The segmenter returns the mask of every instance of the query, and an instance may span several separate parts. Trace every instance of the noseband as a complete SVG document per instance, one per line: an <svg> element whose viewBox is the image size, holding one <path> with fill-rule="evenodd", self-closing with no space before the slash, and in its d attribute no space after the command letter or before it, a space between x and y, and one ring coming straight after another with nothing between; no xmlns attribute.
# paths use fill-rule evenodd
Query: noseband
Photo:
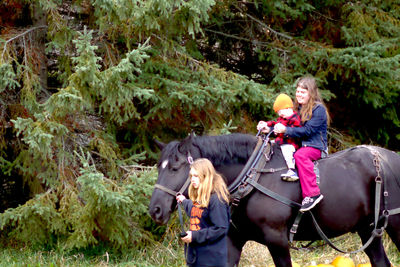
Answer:
<svg viewBox="0 0 400 267"><path fill-rule="evenodd" d="M188 178L183 185L179 191L174 191L164 186L159 184L155 184L155 188L157 188L175 197L178 194L182 194L187 188L190 182L190 178Z"/></svg>

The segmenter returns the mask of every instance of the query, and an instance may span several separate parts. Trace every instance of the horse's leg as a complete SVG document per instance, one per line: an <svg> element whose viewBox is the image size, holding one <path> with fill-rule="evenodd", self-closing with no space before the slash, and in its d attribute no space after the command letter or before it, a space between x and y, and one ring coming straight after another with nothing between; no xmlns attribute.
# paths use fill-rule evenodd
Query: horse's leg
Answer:
<svg viewBox="0 0 400 267"><path fill-rule="evenodd" d="M238 238L238 236L233 235L231 231L228 234L227 246L228 248L228 262L227 266L230 267L234 267L238 266L242 250L243 247L246 242Z"/></svg>
<svg viewBox="0 0 400 267"><path fill-rule="evenodd" d="M393 242L396 246L399 252L400 252L400 214L395 215L389 216L388 226L387 226L386 230L389 236Z"/></svg>
<svg viewBox="0 0 400 267"><path fill-rule="evenodd" d="M375 267L390 267L391 265L389 259L388 259L383 246L381 237L375 237L373 241L371 243L364 251L367 255L369 258L372 266ZM370 227L366 229L364 227L364 230L357 231L361 239L363 244L365 244L371 236L372 232Z"/></svg>
<svg viewBox="0 0 400 267"><path fill-rule="evenodd" d="M269 251L276 267L287 267L292 266L287 236L287 232L283 229L264 230L264 237Z"/></svg>

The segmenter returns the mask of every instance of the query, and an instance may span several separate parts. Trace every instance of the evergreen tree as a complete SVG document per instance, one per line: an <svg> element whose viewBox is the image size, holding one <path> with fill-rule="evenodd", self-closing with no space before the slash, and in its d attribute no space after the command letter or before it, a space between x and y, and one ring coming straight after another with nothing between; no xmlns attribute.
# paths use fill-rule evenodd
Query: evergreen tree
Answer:
<svg viewBox="0 0 400 267"><path fill-rule="evenodd" d="M343 130L360 142L375 142L395 150L399 149L398 95L400 88L399 48L400 30L400 10L398 1L297 1L131 0L62 1L54 0L8 0L0 3L0 157L1 178L11 183L21 179L29 188L29 200L23 199L18 207L13 206L0 214L1 237L49 245L61 242L67 248L84 248L104 241L114 248L128 247L145 241L149 236L142 226L147 214L147 204L156 176L155 168L148 169L138 164L153 164L157 156L153 137L165 141L184 137L193 130L199 134L217 134L235 131L254 132L256 121L274 116L271 107L276 95L283 92L293 95L295 79L309 73L317 78L333 118L333 126Z"/></svg>
<svg viewBox="0 0 400 267"><path fill-rule="evenodd" d="M150 145L154 137L181 137L193 127L204 133L223 126L228 120L242 117L242 110L267 110L272 90L245 77L193 57L186 51L184 43L201 33L201 24L209 19L208 14L215 1L115 1L73 2L68 5L53 1L12 1L17 7L30 8L32 12L48 16L46 25L32 25L30 20L23 21L25 27L17 32L4 27L2 38L1 74L2 100L6 111L14 104L20 109L3 118L15 131L13 138L19 141L13 148L13 155L1 155L1 167L3 174L17 173L29 187L32 198L21 206L9 209L0 215L0 227L3 235L25 242L34 242L52 245L54 241L64 243L66 248L81 248L104 242L116 248L128 247L147 239L142 223L147 215L147 206L156 174L154 170L138 173L127 173L127 166L136 166L145 159L155 161ZM38 43L33 41L41 31L47 32L46 53L39 54ZM47 66L48 80L44 84L40 56L54 63ZM80 10L73 19L67 16L65 11Z"/></svg>

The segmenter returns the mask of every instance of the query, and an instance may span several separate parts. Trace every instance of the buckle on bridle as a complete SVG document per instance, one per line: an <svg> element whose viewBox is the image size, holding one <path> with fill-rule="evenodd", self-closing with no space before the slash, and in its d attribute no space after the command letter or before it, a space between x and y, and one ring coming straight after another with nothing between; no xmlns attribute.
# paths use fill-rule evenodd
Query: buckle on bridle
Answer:
<svg viewBox="0 0 400 267"><path fill-rule="evenodd" d="M192 157L190 152L188 152L187 159L188 163L191 165L192 165L194 161L193 162L193 157Z"/></svg>

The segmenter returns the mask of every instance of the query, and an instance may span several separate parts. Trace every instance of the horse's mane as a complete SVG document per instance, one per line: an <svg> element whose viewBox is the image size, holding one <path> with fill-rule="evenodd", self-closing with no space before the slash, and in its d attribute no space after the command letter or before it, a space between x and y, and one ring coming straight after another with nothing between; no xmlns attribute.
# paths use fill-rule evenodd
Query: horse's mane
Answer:
<svg viewBox="0 0 400 267"><path fill-rule="evenodd" d="M252 153L255 147L257 141L256 137L252 135L235 133L235 134L224 135L218 136L198 136L193 139L193 145L197 147L201 151L201 156L211 159L214 165L228 164L237 163L245 164Z"/></svg>

